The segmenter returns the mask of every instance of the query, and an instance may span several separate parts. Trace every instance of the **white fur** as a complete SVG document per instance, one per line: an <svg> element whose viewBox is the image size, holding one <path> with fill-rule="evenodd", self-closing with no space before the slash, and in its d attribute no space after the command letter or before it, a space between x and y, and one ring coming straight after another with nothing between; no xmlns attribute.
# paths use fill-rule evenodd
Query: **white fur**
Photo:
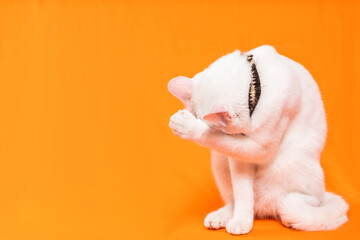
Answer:
<svg viewBox="0 0 360 240"><path fill-rule="evenodd" d="M175 134L184 139L193 141L212 150L212 168L221 194L227 206L207 215L204 225L212 230L225 227L230 234L246 234L252 229L254 215L260 218L270 217L279 218L285 226L304 231L314 231L335 229L346 222L348 205L341 197L325 191L323 173L319 160L325 141L327 131L325 114L319 89L309 72L301 65L279 54L270 46L262 46L248 52L254 56L261 83L261 97L250 119L248 105L248 94L251 77L250 66L244 55L237 51L222 57L191 79L181 77L169 83L169 90L185 103L186 110L181 110L172 116L169 124ZM186 82L188 91L178 90L176 86L181 85L181 80ZM205 122L204 117L214 114L212 118L213 122ZM218 109L225 109L214 113L214 106ZM186 97L183 92L189 92ZM218 120L221 124L213 123Z"/></svg>

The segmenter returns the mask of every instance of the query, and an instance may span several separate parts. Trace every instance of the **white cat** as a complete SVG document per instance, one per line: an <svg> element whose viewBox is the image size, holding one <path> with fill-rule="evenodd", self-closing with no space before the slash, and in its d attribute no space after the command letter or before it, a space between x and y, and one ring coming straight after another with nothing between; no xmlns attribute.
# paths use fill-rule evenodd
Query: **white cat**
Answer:
<svg viewBox="0 0 360 240"><path fill-rule="evenodd" d="M186 140L190 140L211 150L212 169L225 206L207 215L204 222L205 226L210 229L226 228L229 234L245 234L251 231L254 217L263 218L272 217L280 219L285 226L300 230L308 231L331 230L347 222L348 205L341 197L325 191L323 173L320 163L320 154L323 149L327 130L325 112L318 87L309 72L301 65L277 53L273 47L265 45L252 50L244 54L237 50L220 58L203 71L197 74L193 78L179 77L172 79L168 85L169 91L183 102L186 108L177 112L171 117L169 125L175 134Z"/></svg>

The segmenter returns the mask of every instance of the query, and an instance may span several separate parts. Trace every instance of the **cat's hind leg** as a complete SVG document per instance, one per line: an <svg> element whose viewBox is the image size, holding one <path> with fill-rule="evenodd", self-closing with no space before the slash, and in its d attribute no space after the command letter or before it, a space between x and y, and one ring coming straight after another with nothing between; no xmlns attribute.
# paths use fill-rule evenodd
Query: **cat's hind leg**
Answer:
<svg viewBox="0 0 360 240"><path fill-rule="evenodd" d="M304 231L313 231L332 230L347 222L347 215L346 215L348 207L347 203L339 196L332 193L326 192L323 199L320 201L317 197L297 192L290 192L281 201L279 207L279 214L282 222L285 226Z"/></svg>
<svg viewBox="0 0 360 240"><path fill-rule="evenodd" d="M208 214L205 219L204 222L205 227L211 229L216 229L225 228L228 221L232 218L233 214L233 195L231 179L228 157L222 154L215 151L211 151L211 164L213 173L218 187L221 195L225 203L225 206L219 209Z"/></svg>

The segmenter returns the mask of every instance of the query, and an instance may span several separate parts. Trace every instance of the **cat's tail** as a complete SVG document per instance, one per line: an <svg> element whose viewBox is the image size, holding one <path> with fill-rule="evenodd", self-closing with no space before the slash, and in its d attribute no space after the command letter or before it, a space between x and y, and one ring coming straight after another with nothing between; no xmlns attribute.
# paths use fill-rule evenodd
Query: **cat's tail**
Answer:
<svg viewBox="0 0 360 240"><path fill-rule="evenodd" d="M297 192L293 192L286 195L279 207L279 214L284 225L298 230L309 231L314 231L333 230L347 222L347 218L348 204L339 196L330 192L326 192L322 201L320 202L317 198Z"/></svg>

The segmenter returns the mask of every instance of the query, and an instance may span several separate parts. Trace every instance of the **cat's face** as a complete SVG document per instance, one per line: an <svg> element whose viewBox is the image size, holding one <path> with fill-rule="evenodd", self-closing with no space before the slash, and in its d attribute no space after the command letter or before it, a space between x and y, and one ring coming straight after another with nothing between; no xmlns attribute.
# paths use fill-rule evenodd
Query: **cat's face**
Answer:
<svg viewBox="0 0 360 240"><path fill-rule="evenodd" d="M233 89L220 88L212 87L205 81L200 80L198 75L192 79L185 77L178 77L171 80L168 85L169 91L183 102L187 110L194 114L195 117L204 121L212 128L227 134L247 134L249 130L250 126L249 110L247 105L241 103L241 98L237 97L236 94L241 94ZM235 95L231 93L235 91Z"/></svg>
<svg viewBox="0 0 360 240"><path fill-rule="evenodd" d="M251 79L251 72L249 64L245 57L237 50L220 58L203 71L197 74L192 78L182 77L178 77L171 80L168 85L168 89L172 94L183 102L187 110L193 113L195 117L204 121L210 126L227 134L247 134L250 129L250 121L248 103L249 86Z"/></svg>

